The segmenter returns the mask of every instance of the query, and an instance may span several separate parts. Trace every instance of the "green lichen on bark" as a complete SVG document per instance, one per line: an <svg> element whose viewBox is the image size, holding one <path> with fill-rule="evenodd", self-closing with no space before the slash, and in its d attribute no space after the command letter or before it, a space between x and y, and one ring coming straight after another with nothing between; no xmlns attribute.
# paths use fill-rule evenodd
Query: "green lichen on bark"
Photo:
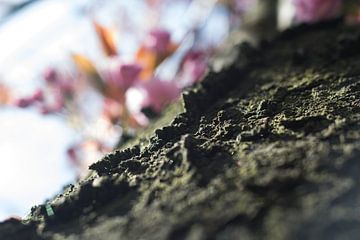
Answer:
<svg viewBox="0 0 360 240"><path fill-rule="evenodd" d="M185 111L175 117L171 124L155 131L151 137L126 150L113 152L91 167L94 171L91 177L69 188L49 202L54 212L53 216L47 216L45 205L34 207L27 223L23 224L13 220L0 224L0 235L15 240L24 232L36 239L253 239L357 239L360 232L360 30L335 23L312 26L304 26L284 33L272 42L263 43L257 50L244 44L239 47L239 55L232 65L217 73L210 73L203 82L185 94L183 98Z"/></svg>

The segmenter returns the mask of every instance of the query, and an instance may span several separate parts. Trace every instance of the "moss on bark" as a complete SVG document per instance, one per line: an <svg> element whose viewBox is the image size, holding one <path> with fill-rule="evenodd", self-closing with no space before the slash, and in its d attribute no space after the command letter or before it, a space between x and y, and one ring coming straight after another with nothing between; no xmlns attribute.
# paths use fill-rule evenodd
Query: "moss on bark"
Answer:
<svg viewBox="0 0 360 240"><path fill-rule="evenodd" d="M229 67L217 73L211 72L204 81L183 95L184 112L177 115L171 124L155 131L153 135L128 149L111 153L102 160L90 167L95 171L88 179L67 188L64 192L49 202L55 214L48 217L45 205L33 207L30 219L23 223L13 220L0 224L0 239L7 239L351 239L357 239L360 233L360 30L334 23L311 26L304 26L285 32L273 41L264 43L256 49L244 44L239 47L239 55Z"/></svg>

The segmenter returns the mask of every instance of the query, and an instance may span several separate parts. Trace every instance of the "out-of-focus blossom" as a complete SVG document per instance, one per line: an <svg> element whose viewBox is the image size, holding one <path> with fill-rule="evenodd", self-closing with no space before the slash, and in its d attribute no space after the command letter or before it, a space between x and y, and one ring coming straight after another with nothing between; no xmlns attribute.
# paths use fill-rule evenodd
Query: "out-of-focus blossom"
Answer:
<svg viewBox="0 0 360 240"><path fill-rule="evenodd" d="M152 50L156 53L160 55L162 55L166 54L171 43L171 36L169 32L164 30L156 29L154 30L152 30L147 37L144 44L145 46L146 47Z"/></svg>
<svg viewBox="0 0 360 240"><path fill-rule="evenodd" d="M340 13L342 8L343 2L342 0L293 0L295 5L295 21L300 22L312 23L324 20L327 20L336 17Z"/></svg>
<svg viewBox="0 0 360 240"><path fill-rule="evenodd" d="M23 98L16 99L14 103L15 106L22 108L26 108L30 106L35 102L30 98L23 97Z"/></svg>
<svg viewBox="0 0 360 240"><path fill-rule="evenodd" d="M42 102L44 99L44 94L42 90L40 89L39 89L35 91L31 97L32 100L38 102Z"/></svg>
<svg viewBox="0 0 360 240"><path fill-rule="evenodd" d="M43 76L46 84L43 88L36 90L29 96L18 98L14 100L13 105L22 108L26 108L32 106L37 107L40 112L45 115L55 113L59 113L65 108L66 102L72 102L76 94L75 93L77 90L74 81L70 77L65 74L60 72L53 68L48 68L45 72Z"/></svg>
<svg viewBox="0 0 360 240"><path fill-rule="evenodd" d="M42 90L40 89L38 89L31 95L27 97L23 97L16 99L15 98L14 105L21 108L26 108L34 105L43 101L44 99L44 95Z"/></svg>
<svg viewBox="0 0 360 240"><path fill-rule="evenodd" d="M243 14L250 10L255 5L257 4L257 0L233 0L232 5L235 12L239 14Z"/></svg>
<svg viewBox="0 0 360 240"><path fill-rule="evenodd" d="M58 80L58 73L56 69L51 67L47 68L43 74L43 77L45 81L49 84L53 84L57 82Z"/></svg>
<svg viewBox="0 0 360 240"><path fill-rule="evenodd" d="M41 103L40 106L40 112L45 115L55 113L59 113L65 108L66 102L72 102L77 93L78 89L77 88L79 83L75 83L73 79L68 75L54 68L50 67L45 72L43 75L44 80L47 83L44 90L39 89L33 94L32 99Z"/></svg>
<svg viewBox="0 0 360 240"><path fill-rule="evenodd" d="M43 103L40 108L40 112L45 115L62 112L61 111L64 109L65 105L65 100L64 96L60 93L53 95L51 100L48 100L48 102L43 102Z"/></svg>
<svg viewBox="0 0 360 240"><path fill-rule="evenodd" d="M169 32L164 30L156 29L157 30L152 30L146 38L144 42L140 47L137 52L136 57L136 61L142 66L143 70L141 73L140 77L145 80L150 79L156 68L162 61L176 51L178 45L171 41L171 36Z"/></svg>
<svg viewBox="0 0 360 240"><path fill-rule="evenodd" d="M120 103L111 99L105 99L104 102L103 115L105 118L107 120L113 125L120 123L124 126L125 125L127 125L133 128L136 128L143 127L147 126L149 122L145 115L140 111L134 111L130 112L126 104Z"/></svg>
<svg viewBox="0 0 360 240"><path fill-rule="evenodd" d="M80 174L86 173L88 165L99 159L106 152L111 151L121 134L125 135L138 128L147 126L151 117L157 115L170 103L178 99L182 89L200 80L206 72L208 59L212 53L209 49L210 42L201 43L203 51L193 49L186 54L188 47L201 45L196 41L202 37L194 37L194 42L184 41L175 44L169 31L159 28L156 22L158 15L150 13L155 16L154 22L148 22L149 18L143 18L146 22L144 28L128 28L136 38L133 43L139 43L137 37L143 34L134 33L134 30L154 28L140 41L132 63L126 63L128 58L121 59L113 30L94 21L93 25L104 54L105 61L99 61L109 65L104 65L81 54L73 54L72 59L76 67L75 71L68 73L53 67L47 69L43 74L44 86L29 96L16 101L17 106L22 107L34 106L43 114L51 114L56 113L65 118L79 131L82 138L81 142L70 147L67 152L68 157ZM159 13L172 4L178 1L194 4L189 9L198 9L199 5L197 1L189 0L147 0L149 10ZM247 12L258 0L222 0L229 6L235 7L234 15ZM174 64L174 68L166 68L173 72L167 81L159 80L164 77L156 68L177 51L179 44L183 44L184 48L179 49L179 53L168 61ZM201 29L203 24L198 25L194 19L199 19L186 11L183 13L190 21L180 27ZM80 111L85 108L90 108L94 118L90 118L85 115L86 111ZM94 99L84 97L88 91L96 92ZM172 29L184 34L192 29ZM223 23L217 23L218 27ZM163 63L165 69L167 63ZM95 107L93 112L92 103ZM127 41L124 39L125 46Z"/></svg>
<svg viewBox="0 0 360 240"><path fill-rule="evenodd" d="M50 67L51 68L46 69L43 75L43 77L49 88L54 89L58 92L61 92L61 94L68 96L73 94L75 91L75 84L70 76L68 76L54 68Z"/></svg>
<svg viewBox="0 0 360 240"><path fill-rule="evenodd" d="M175 82L171 81L162 81L156 78L146 82L141 86L145 92L145 96L141 105L143 108L147 107L151 107L154 111L159 112L168 104L178 99L181 93L181 89Z"/></svg>
<svg viewBox="0 0 360 240"><path fill-rule="evenodd" d="M138 64L120 64L120 66L116 66L114 69L110 69L107 73L105 73L106 77L105 77L108 82L113 86L118 88L123 92L124 92L133 85L135 84L138 79L140 73L142 69L140 65Z"/></svg>
<svg viewBox="0 0 360 240"><path fill-rule="evenodd" d="M104 85L104 90L103 94L105 98L108 98L116 101L121 104L125 104L125 95L127 90L136 83L139 79L140 72L142 71L142 67L138 64L134 63L127 64L121 63L114 66L116 67L111 67L103 71L102 77Z"/></svg>
<svg viewBox="0 0 360 240"><path fill-rule="evenodd" d="M183 87L189 86L199 81L204 75L206 71L207 67L207 60L208 56L207 55L204 51L200 50L190 50L184 58L183 62L182 62L180 78L180 85Z"/></svg>
<svg viewBox="0 0 360 240"><path fill-rule="evenodd" d="M109 120L112 124L117 124L119 121L121 117L123 110L123 104L121 104L118 102L108 98L107 97L104 101L103 106L103 114L105 118L105 119Z"/></svg>

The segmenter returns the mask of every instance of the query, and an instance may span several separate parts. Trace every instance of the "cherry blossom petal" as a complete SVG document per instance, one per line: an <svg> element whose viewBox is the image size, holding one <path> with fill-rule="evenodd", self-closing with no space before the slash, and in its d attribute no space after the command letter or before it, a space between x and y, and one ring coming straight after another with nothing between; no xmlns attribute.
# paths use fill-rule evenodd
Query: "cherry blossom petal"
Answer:
<svg viewBox="0 0 360 240"><path fill-rule="evenodd" d="M47 68L43 74L43 77L48 84L53 84L57 82L58 80L58 75L59 75L56 69L51 67Z"/></svg>
<svg viewBox="0 0 360 240"><path fill-rule="evenodd" d="M336 17L340 13L342 6L343 0L294 0L295 8L295 18L297 22L301 22L312 23L324 20L327 20Z"/></svg>
<svg viewBox="0 0 360 240"><path fill-rule="evenodd" d="M252 6L253 8L256 3L257 5L257 0L234 0L233 3L233 7L235 11L236 12L240 14L244 14L245 13L251 9Z"/></svg>
<svg viewBox="0 0 360 240"><path fill-rule="evenodd" d="M121 64L121 65L116 67L116 68L110 70L106 73L105 74L109 82L120 89L124 92L129 88L135 84L139 77L139 75L142 69L140 65L136 64Z"/></svg>
<svg viewBox="0 0 360 240"><path fill-rule="evenodd" d="M30 98L18 98L20 99L16 99L14 103L15 106L22 108L26 108L32 105L35 102Z"/></svg>
<svg viewBox="0 0 360 240"><path fill-rule="evenodd" d="M169 46L171 42L171 36L169 32L164 30L159 29L155 29L150 32L146 40L145 41L145 46L151 49L155 52L160 55L162 55L166 54Z"/></svg>
<svg viewBox="0 0 360 240"><path fill-rule="evenodd" d="M39 89L35 91L31 97L31 98L33 101L37 101L40 102L44 100L44 94L42 90L40 89Z"/></svg>
<svg viewBox="0 0 360 240"><path fill-rule="evenodd" d="M146 96L143 101L142 103L142 107L151 107L157 112L161 112L162 109L168 104L174 101L179 97L181 92L181 88L174 82L164 81L162 81L156 78L155 78L150 81L146 82L142 85L143 90L144 89Z"/></svg>
<svg viewBox="0 0 360 240"><path fill-rule="evenodd" d="M182 87L190 86L191 85L201 80L201 79L204 75L207 69L207 57L205 52L200 50L191 50L185 57L182 64L182 72L180 75L180 79L179 81Z"/></svg>

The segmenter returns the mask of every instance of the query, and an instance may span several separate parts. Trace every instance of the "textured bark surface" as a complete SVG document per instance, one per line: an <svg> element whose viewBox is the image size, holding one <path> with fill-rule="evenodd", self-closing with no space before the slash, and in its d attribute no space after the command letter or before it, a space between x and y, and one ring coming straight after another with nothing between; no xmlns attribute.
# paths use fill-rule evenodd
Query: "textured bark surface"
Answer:
<svg viewBox="0 0 360 240"><path fill-rule="evenodd" d="M218 73L210 73L202 83L183 96L184 112L176 116L170 125L157 130L152 136L129 149L112 153L91 167L95 172L87 180L65 189L64 193L48 202L55 214L50 217L46 210L46 205L34 207L28 221L22 223L13 219L0 224L0 239L204 239L359 239L360 230L360 30L332 23L310 27L301 27L284 33L272 42L262 44L258 50L244 44L239 47L239 54L234 64Z"/></svg>

